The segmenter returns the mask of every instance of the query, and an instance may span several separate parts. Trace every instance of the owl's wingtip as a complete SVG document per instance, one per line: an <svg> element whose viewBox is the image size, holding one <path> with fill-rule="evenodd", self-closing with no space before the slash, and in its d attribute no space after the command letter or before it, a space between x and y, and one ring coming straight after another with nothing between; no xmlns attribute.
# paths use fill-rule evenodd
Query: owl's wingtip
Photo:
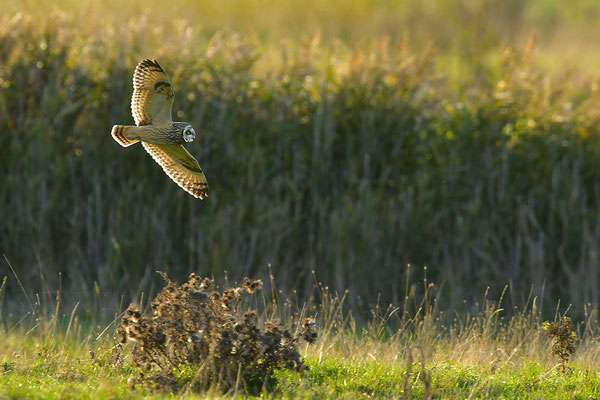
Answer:
<svg viewBox="0 0 600 400"><path fill-rule="evenodd" d="M207 197L209 196L209 191L207 187L200 189L187 187L178 183L185 191L194 197L198 199L203 200Z"/></svg>
<svg viewBox="0 0 600 400"><path fill-rule="evenodd" d="M150 67L156 68L155 69L160 72L164 72L164 71L155 58L143 58L138 64L136 68L137 69L142 69Z"/></svg>

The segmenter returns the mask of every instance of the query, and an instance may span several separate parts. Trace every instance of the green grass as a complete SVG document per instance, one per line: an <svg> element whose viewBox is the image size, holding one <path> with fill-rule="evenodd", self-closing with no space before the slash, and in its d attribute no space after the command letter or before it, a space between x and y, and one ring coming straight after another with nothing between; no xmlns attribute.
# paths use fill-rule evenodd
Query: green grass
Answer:
<svg viewBox="0 0 600 400"><path fill-rule="evenodd" d="M551 342L544 333L542 313L536 298L509 313L501 307L502 301L485 299L471 312L456 313L450 320L439 307L434 287L429 286L421 297L411 292L402 308L376 308L368 321L358 323L344 305L345 298L331 295L328 288L317 286L317 296L301 307L283 293L265 291L262 298L247 302L237 312L243 313L249 307L260 309L259 326L275 316L289 330L307 315L316 316L319 336L315 344L302 344L299 350L309 369L302 374L286 370L277 370L267 385L259 392L246 392L244 382L225 392L213 383L206 393L192 390L191 383L208 375L197 374L192 366L182 366L173 370L174 379L182 385L179 393L161 392L139 382L140 373L150 376L155 372L142 370L133 365L131 343L120 350L113 324L91 326L78 317L91 311L66 308L59 303L45 311L38 307L25 315L19 322L6 322L0 333L3 345L0 349L0 398L197 398L357 398L555 398L597 398L600 394L599 344L597 340L599 327L595 311L588 310L588 317L576 325L575 353L568 361L564 372L559 358L552 353Z"/></svg>
<svg viewBox="0 0 600 400"><path fill-rule="evenodd" d="M321 362L315 361L303 384L296 383L297 391L306 390L309 397L352 398L372 397L377 398L407 398L411 396L422 399L426 393L435 398L504 398L508 399L525 398L596 398L600 393L600 381L597 372L584 369L576 369L566 376L534 362L517 367L504 366L492 370L487 366L474 366L458 365L452 362L425 365L424 370L419 364L407 372L406 367L396 366L385 366L375 361L364 363L340 362L336 360L322 360ZM430 380L425 390L424 378ZM292 378L289 386L294 387Z"/></svg>
<svg viewBox="0 0 600 400"><path fill-rule="evenodd" d="M492 371L488 368L459 366L449 363L438 365L426 365L426 372L431 382L427 392L435 398L497 398L501 399L534 398L553 398L576 399L595 398L600 395L600 382L597 371L576 368L567 376L534 363L518 368L503 368ZM308 362L312 369L304 378L292 373L282 373L277 376L276 392L266 392L262 395L269 398L362 398L366 397L383 398L422 398L424 394L423 374L410 373L405 387L406 369L401 367L384 367L374 362L369 365L334 361ZM67 365L61 367L66 373L40 368L33 370L24 369L5 372L0 380L0 394L4 398L56 399L61 398L89 398L94 399L117 398L169 398L174 396L164 393L153 393L147 389L130 390L122 376L109 375L97 369L92 373ZM204 398L204 395L187 394L182 398Z"/></svg>
<svg viewBox="0 0 600 400"><path fill-rule="evenodd" d="M340 314L340 302L330 298L330 320L320 320L321 336L315 345L305 347L302 352L310 369L304 374L282 370L274 375L268 388L256 396L263 398L507 398L597 398L600 394L600 376L596 358L600 349L594 335L581 335L577 342L577 351L566 372L562 372L557 359L552 356L549 343L541 332L540 313L533 308L507 320L497 316L504 312L492 306L478 314L458 319L451 325L441 325L439 313L432 308L426 316L395 320L393 311L382 319L376 318L359 332L350 315ZM9 399L28 398L50 399L67 398L204 398L205 394L184 390L175 396L138 384L132 389L127 380L137 378L142 371L132 366L127 346L123 352L124 358L117 358L111 349L115 345L114 330L110 329L100 336L93 330L80 336L72 332L67 334L52 321L39 316L35 325L26 330L22 324L1 333L3 345L0 351L0 397ZM176 379L188 383L194 373L184 369L175 373ZM231 389L224 398L255 396L245 393L241 384L237 391ZM224 396L213 386L208 393L209 398ZM584 329L597 329L596 322L588 321ZM83 332L76 322L76 331Z"/></svg>

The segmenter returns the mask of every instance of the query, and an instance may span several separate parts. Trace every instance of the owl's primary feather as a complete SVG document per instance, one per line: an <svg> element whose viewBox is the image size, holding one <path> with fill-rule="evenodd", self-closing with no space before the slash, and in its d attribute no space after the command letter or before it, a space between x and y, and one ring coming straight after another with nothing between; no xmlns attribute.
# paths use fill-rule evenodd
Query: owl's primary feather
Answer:
<svg viewBox="0 0 600 400"><path fill-rule="evenodd" d="M202 199L208 195L208 186L206 178L196 159L181 145L160 145L142 142L144 148L163 169L166 174L183 189L195 197Z"/></svg>
<svg viewBox="0 0 600 400"><path fill-rule="evenodd" d="M148 125L160 125L168 123L172 121L172 115L171 113L174 97L170 82L168 76L156 61L157 60L143 59L137 66L134 73L133 82L134 90L131 102L131 110L137 126Z"/></svg>

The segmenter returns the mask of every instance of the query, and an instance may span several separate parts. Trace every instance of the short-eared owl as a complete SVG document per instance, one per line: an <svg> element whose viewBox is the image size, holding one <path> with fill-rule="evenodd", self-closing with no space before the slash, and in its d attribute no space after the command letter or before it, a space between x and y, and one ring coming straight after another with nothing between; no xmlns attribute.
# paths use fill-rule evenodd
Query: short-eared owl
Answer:
<svg viewBox="0 0 600 400"><path fill-rule="evenodd" d="M208 195L209 190L206 178L196 159L188 153L181 144L194 141L195 131L188 122L173 122L171 113L174 96L168 76L155 60L144 59L136 67L133 78L134 89L131 102L131 111L137 126L114 125L111 134L118 143L126 147L141 141L144 148L163 169L170 178L186 191L195 197L202 199Z"/></svg>

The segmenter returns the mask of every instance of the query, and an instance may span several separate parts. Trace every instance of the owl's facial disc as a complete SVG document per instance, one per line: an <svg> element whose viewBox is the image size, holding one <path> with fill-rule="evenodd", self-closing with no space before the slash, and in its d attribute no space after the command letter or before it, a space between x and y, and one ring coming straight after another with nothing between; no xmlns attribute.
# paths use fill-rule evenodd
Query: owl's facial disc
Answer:
<svg viewBox="0 0 600 400"><path fill-rule="evenodd" d="M183 136L184 141L188 143L193 141L195 138L195 132L193 128L189 125L184 129Z"/></svg>

